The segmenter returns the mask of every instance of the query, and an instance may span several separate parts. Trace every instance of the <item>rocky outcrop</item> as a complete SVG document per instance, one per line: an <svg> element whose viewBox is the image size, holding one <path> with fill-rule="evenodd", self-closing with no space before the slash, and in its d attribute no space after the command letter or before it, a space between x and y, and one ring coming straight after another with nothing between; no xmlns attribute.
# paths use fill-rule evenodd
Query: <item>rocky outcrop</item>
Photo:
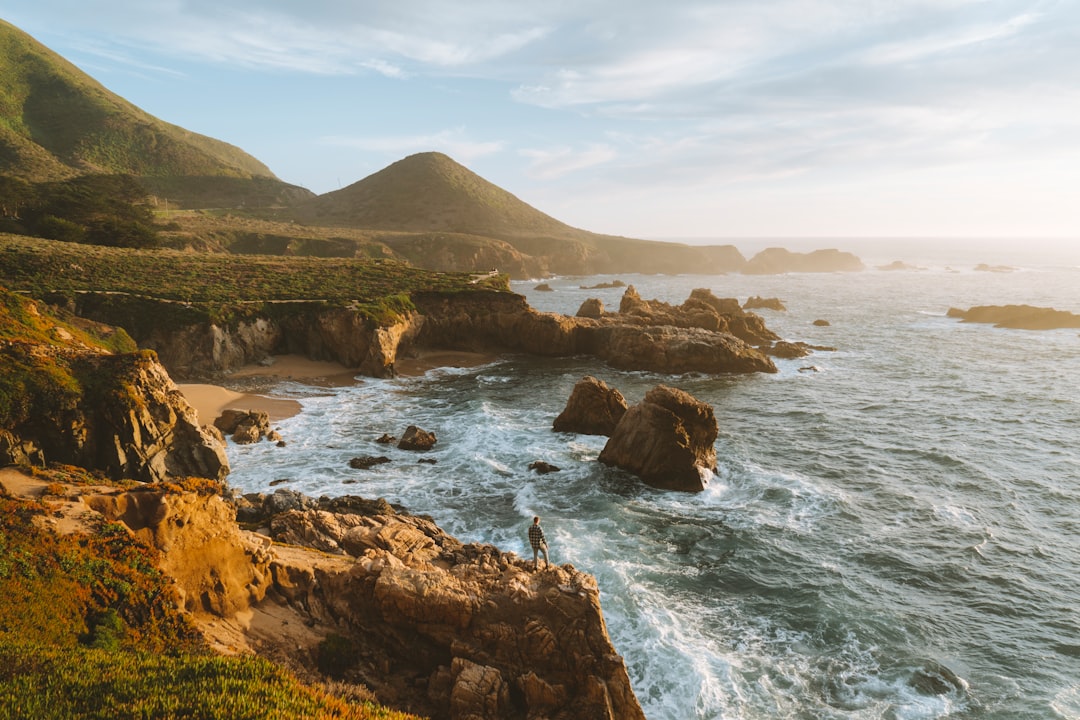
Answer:
<svg viewBox="0 0 1080 720"><path fill-rule="evenodd" d="M1003 306L975 306L966 311L956 308L950 308L946 315L951 318L960 318L963 322L978 323L990 323L1001 328L1038 330L1070 328L1080 328L1080 315L1071 312L1025 305L1007 305Z"/></svg>
<svg viewBox="0 0 1080 720"><path fill-rule="evenodd" d="M271 584L271 540L267 537L240 531L235 522L235 508L214 491L220 488L208 486L203 492L185 492L151 486L132 491L94 495L84 498L85 503L111 521L121 522L142 542L161 551L160 569L175 580L181 606L190 612L229 617L244 612L264 597Z"/></svg>
<svg viewBox="0 0 1080 720"><path fill-rule="evenodd" d="M619 315L637 324L662 325L683 328L698 328L714 332L730 334L751 345L758 345L779 339L778 335L769 330L760 316L744 310L735 298L718 298L708 289L693 289L688 299L679 307L655 300L647 301L642 299L632 284L626 290L620 303Z"/></svg>
<svg viewBox="0 0 1080 720"><path fill-rule="evenodd" d="M601 462L619 467L637 475L648 484L658 488L696 492L704 489L716 467L716 453L714 444L718 435L718 426L711 406L697 400L684 391L665 386L658 386L648 392L642 402L629 408L618 424L599 456Z"/></svg>
<svg viewBox="0 0 1080 720"><path fill-rule="evenodd" d="M553 430L557 432L571 432L575 433L610 436L627 410L627 404L621 393L595 377L587 376L576 383L564 409L553 422Z"/></svg>
<svg viewBox="0 0 1080 720"><path fill-rule="evenodd" d="M572 720L643 718L621 658L617 655L606 632L595 579L567 565L533 573L524 560L489 545L464 544L439 529L431 519L396 512L386 502L347 497L314 501L281 489L272 496L250 499L260 508L291 508L262 518L275 542L356 559L351 562L321 562L293 551L276 554L269 567L273 582L268 600L284 601L318 626L333 627L350 649L341 679L362 683L373 689L381 701L437 719L557 717Z"/></svg>
<svg viewBox="0 0 1080 720"><path fill-rule="evenodd" d="M804 253L793 252L783 248L768 248L753 256L742 269L742 273L758 275L765 274L839 272L847 272L860 271L865 269L861 260L855 255L835 249L825 249Z"/></svg>
<svg viewBox="0 0 1080 720"><path fill-rule="evenodd" d="M36 352L76 381L82 392L74 393L57 412L37 412L5 429L5 439L0 441L0 463L64 463L100 471L112 478L154 482L188 475L222 480L230 470L222 442L200 424L195 410L189 405L152 353L144 352L120 355L59 351L38 347Z"/></svg>
<svg viewBox="0 0 1080 720"><path fill-rule="evenodd" d="M310 609L316 618L342 629L356 648L358 659L377 654L386 673L370 677L359 662L347 676L369 685L381 699L437 719L553 717L610 720L644 717L631 689L624 664L611 645L603 621L595 579L566 565L534 575L518 557L484 545L463 545L425 519L402 515L317 517L293 515L279 526L288 528L290 541L305 541L316 532L295 527L333 527L341 534L338 545L358 560L343 571L309 575L304 568L276 562L272 569L290 603ZM419 691L407 698L384 675Z"/></svg>
<svg viewBox="0 0 1080 720"><path fill-rule="evenodd" d="M730 304L712 296L708 290L696 291L680 309L663 303L643 301L632 286L626 289L619 313L605 313L599 318L572 317L534 311L522 297L503 293L471 293L468 298L456 298L444 294L422 293L413 298L425 320L415 340L422 346L478 351L514 351L546 356L591 355L621 369L674 373L691 372L723 373L776 372L772 362L744 338L765 342L776 338L758 316L743 311L733 299Z"/></svg>

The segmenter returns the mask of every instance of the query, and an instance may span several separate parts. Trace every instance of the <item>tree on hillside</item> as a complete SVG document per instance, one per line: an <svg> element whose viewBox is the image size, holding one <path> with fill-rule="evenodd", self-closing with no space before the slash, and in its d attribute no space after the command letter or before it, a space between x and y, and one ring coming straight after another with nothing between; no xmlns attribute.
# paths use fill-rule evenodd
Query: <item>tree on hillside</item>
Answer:
<svg viewBox="0 0 1080 720"><path fill-rule="evenodd" d="M154 228L152 212L145 203L145 192L135 179L127 175L87 175L64 181L40 183L32 188L28 199L19 205L16 217L24 228L25 233L58 240L119 247L152 247L159 244L157 232Z"/></svg>
<svg viewBox="0 0 1080 720"><path fill-rule="evenodd" d="M11 219L19 219L22 209L33 203L37 193L32 185L19 178L0 175L0 218Z"/></svg>

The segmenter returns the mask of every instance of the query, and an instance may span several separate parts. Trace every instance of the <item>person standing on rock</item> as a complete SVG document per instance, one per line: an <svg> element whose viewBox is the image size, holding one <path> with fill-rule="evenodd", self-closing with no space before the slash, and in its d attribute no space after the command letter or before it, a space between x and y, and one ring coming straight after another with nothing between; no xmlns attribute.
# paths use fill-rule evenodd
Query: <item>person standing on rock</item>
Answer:
<svg viewBox="0 0 1080 720"><path fill-rule="evenodd" d="M534 571L538 569L538 555L542 552L545 562L545 568L549 567L550 563L548 555L548 548L544 532L540 524L540 520L539 516L534 516L532 525L528 529L529 540L533 551L534 561Z"/></svg>

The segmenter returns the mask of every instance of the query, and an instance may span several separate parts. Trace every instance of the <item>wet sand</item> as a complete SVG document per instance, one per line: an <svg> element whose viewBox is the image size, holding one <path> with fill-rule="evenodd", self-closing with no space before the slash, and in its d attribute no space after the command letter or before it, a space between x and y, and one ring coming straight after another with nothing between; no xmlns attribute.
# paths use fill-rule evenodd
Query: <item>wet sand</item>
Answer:
<svg viewBox="0 0 1080 720"><path fill-rule="evenodd" d="M295 400L256 393L231 390L219 384L178 384L187 401L197 410L201 423L210 424L226 409L259 410L267 412L272 422L293 416L301 412L301 404ZM310 360L300 355L279 355L272 358L273 362L247 366L229 374L229 380L264 379L268 382L291 380L311 385L327 387L342 387L362 382L355 371L335 362ZM441 367L472 367L492 362L496 359L495 355L459 351L433 351L419 353L416 357L399 358L395 368L400 375L417 376Z"/></svg>

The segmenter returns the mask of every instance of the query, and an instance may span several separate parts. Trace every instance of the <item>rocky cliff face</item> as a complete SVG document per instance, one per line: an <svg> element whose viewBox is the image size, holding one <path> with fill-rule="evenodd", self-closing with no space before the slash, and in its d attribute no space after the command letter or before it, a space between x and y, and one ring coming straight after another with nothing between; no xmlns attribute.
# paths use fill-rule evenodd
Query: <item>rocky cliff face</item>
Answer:
<svg viewBox="0 0 1080 720"><path fill-rule="evenodd" d="M43 439L52 435L47 446L43 444L44 455L48 459L102 470L112 477L151 482L186 476L222 479L230 472L224 446L199 423L199 419L153 354L141 353L134 356L100 356L82 360L94 375L112 377L121 389L104 399L91 397L42 432Z"/></svg>
<svg viewBox="0 0 1080 720"><path fill-rule="evenodd" d="M20 339L0 341L0 369L4 373L0 394L0 463L39 464L58 462L99 470L116 479L125 478L148 482L187 475L223 479L229 468L223 445L203 427L154 354L148 351L114 354L75 338L76 328L69 329L25 299L7 296L0 317L0 324Z"/></svg>

